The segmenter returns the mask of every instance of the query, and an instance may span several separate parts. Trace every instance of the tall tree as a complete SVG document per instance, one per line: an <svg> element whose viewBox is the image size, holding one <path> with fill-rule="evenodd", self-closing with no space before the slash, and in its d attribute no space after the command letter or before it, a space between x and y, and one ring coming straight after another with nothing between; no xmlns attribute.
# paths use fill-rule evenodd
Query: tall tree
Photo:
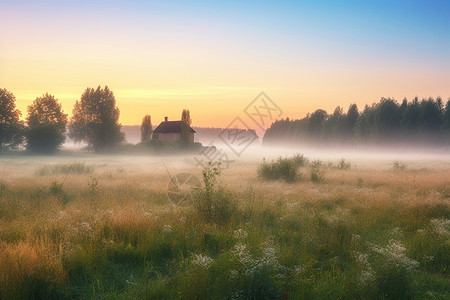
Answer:
<svg viewBox="0 0 450 300"><path fill-rule="evenodd" d="M23 143L23 123L20 119L21 113L20 111L16 109L15 102L15 96L10 92L5 89L0 89L0 151L15 149Z"/></svg>
<svg viewBox="0 0 450 300"><path fill-rule="evenodd" d="M183 109L181 119L181 121L185 124L189 126L193 123L192 122L190 115L190 111L187 109Z"/></svg>
<svg viewBox="0 0 450 300"><path fill-rule="evenodd" d="M444 136L448 142L449 140L450 142L450 98L449 98L446 104L444 113L443 114L443 123L442 128Z"/></svg>
<svg viewBox="0 0 450 300"><path fill-rule="evenodd" d="M344 128L345 116L343 110L340 106L337 106L334 111L332 115L329 116L325 123L325 128L327 140L336 142L342 141L343 134Z"/></svg>
<svg viewBox="0 0 450 300"><path fill-rule="evenodd" d="M28 106L27 126L28 126L26 133L27 145L28 150L36 152L50 153L56 151L65 140L65 134L67 122L67 115L62 110L61 105L55 97L47 93L41 97L35 99L32 105Z"/></svg>
<svg viewBox="0 0 450 300"><path fill-rule="evenodd" d="M378 139L392 139L398 137L398 133L400 126L401 115L399 110L399 106L396 100L389 98L382 98L380 102L375 106L374 123L374 132Z"/></svg>
<svg viewBox="0 0 450 300"><path fill-rule="evenodd" d="M323 137L325 122L328 116L327 112L326 111L322 109L318 109L310 115L308 119L307 130L309 135L312 140L319 140Z"/></svg>
<svg viewBox="0 0 450 300"><path fill-rule="evenodd" d="M442 108L442 100L438 101L434 101L433 97L428 99L423 99L420 104L421 108L421 120L422 122L421 126L422 130L425 134L428 132L434 132L437 130L439 130L442 124L441 114L443 109Z"/></svg>
<svg viewBox="0 0 450 300"><path fill-rule="evenodd" d="M190 115L190 111L187 109L183 109L181 119L182 122L181 127L182 125L181 131L181 135L180 140L183 145L186 145L190 143L191 142L190 137L190 126L192 123L192 121Z"/></svg>
<svg viewBox="0 0 450 300"><path fill-rule="evenodd" d="M345 130L344 128L345 136L350 139L354 136L354 135L356 124L359 117L359 113L358 108L356 104L351 104L348 109L347 113L345 117Z"/></svg>
<svg viewBox="0 0 450 300"><path fill-rule="evenodd" d="M99 85L97 89L91 88L87 88L81 97L80 101L76 101L73 111L73 115L69 127L69 136L78 142L84 141L94 148L95 151L99 152L115 146L124 140L124 135L120 131L121 125L118 123L120 112L116 105L116 101L113 92L106 86L102 89Z"/></svg>
<svg viewBox="0 0 450 300"><path fill-rule="evenodd" d="M148 141L151 139L153 131L152 126L151 120L151 116L149 115L145 115L142 121L142 123L140 128L141 134L141 143L143 143Z"/></svg>
<svg viewBox="0 0 450 300"><path fill-rule="evenodd" d="M375 110L376 104L372 104L371 106L367 105L366 104L364 109L358 118L357 122L356 122L354 130L355 130L355 136L358 140L363 141L370 141L373 137L375 124L374 126L375 120L374 122L375 116Z"/></svg>

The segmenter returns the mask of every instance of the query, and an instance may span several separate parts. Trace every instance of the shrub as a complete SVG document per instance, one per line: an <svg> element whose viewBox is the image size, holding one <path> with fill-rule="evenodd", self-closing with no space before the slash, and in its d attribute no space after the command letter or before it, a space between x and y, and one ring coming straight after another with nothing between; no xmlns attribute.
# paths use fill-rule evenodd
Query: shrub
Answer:
<svg viewBox="0 0 450 300"><path fill-rule="evenodd" d="M351 163L346 161L344 158L341 158L337 164L336 165L331 162L329 163L329 167L333 169L342 170L347 170L351 168Z"/></svg>
<svg viewBox="0 0 450 300"><path fill-rule="evenodd" d="M393 170L396 171L402 171L406 170L407 167L406 164L401 162L397 160L396 159L393 163Z"/></svg>
<svg viewBox="0 0 450 300"><path fill-rule="evenodd" d="M258 170L258 176L264 179L269 180L277 180L281 179L287 182L293 182L297 180L301 175L298 171L299 167L306 165L307 159L302 155L296 154L295 156L289 157L284 158L280 157L276 160L271 162L266 162L264 158L262 164L259 165Z"/></svg>
<svg viewBox="0 0 450 300"><path fill-rule="evenodd" d="M84 163L79 162L75 162L73 163L61 164L45 165L38 168L35 173L39 176L48 176L62 174L89 174L93 173L94 169L93 166L87 165Z"/></svg>
<svg viewBox="0 0 450 300"><path fill-rule="evenodd" d="M194 190L194 206L201 217L206 221L223 225L228 223L236 213L238 209L237 202L232 193L221 186L216 187L217 181L217 177L219 173L220 164L218 167L214 167L210 161L202 172L203 174L204 187Z"/></svg>
<svg viewBox="0 0 450 300"><path fill-rule="evenodd" d="M413 279L413 275L416 271L419 264L418 262L406 256L406 249L401 242L391 239L386 247L381 247L377 245L372 245L372 250L376 257L378 263L374 264L375 278L376 285L381 297L389 299L411 299L414 294L415 284Z"/></svg>
<svg viewBox="0 0 450 300"><path fill-rule="evenodd" d="M95 176L90 176L87 183L90 191L92 197L96 192L98 183L98 181Z"/></svg>
<svg viewBox="0 0 450 300"><path fill-rule="evenodd" d="M56 197L61 203L65 205L66 204L70 201L70 197L69 196L63 189L63 183L61 183L57 181L53 181L49 189L50 194Z"/></svg>
<svg viewBox="0 0 450 300"><path fill-rule="evenodd" d="M310 177L313 182L319 182L323 181L324 177L326 173L326 168L324 164L321 160L315 159L317 160L312 161L311 166L310 173Z"/></svg>

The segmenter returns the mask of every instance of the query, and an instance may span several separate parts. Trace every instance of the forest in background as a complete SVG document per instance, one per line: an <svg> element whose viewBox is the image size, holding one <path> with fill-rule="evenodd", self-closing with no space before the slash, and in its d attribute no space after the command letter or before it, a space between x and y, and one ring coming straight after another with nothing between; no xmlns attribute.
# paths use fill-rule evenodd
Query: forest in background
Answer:
<svg viewBox="0 0 450 300"><path fill-rule="evenodd" d="M335 145L368 144L379 144L379 143L396 145L403 144L423 146L442 146L450 144L450 99L445 105L440 97L420 100L416 97L409 102L406 98L400 103L391 98L382 98L379 102L368 105L360 112L356 104L351 104L346 113L339 105L330 115L324 109L319 109L301 119L283 119L275 121L267 130L263 139L263 145L278 144L331 144Z"/></svg>

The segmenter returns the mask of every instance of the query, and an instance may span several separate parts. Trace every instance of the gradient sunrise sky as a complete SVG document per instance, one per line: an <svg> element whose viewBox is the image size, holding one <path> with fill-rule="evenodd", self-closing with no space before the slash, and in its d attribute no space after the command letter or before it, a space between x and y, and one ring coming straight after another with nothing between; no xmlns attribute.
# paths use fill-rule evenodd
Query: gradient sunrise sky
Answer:
<svg viewBox="0 0 450 300"><path fill-rule="evenodd" d="M195 126L225 126L237 116L243 115L243 110L262 90L271 97L284 112L283 117L299 118L318 108L325 108L330 114L338 104L346 109L350 103L357 103L360 109L382 97L393 97L400 101L404 97L450 97L450 1L174 1L0 1L0 87L15 93L18 108L25 114L26 108L36 97L48 92L59 98L65 112L71 114L73 105L87 87L107 85L113 90L121 112L120 121L124 124L139 124L145 114L151 114L153 123L157 124L167 116L172 120L179 119L183 108L190 109Z"/></svg>

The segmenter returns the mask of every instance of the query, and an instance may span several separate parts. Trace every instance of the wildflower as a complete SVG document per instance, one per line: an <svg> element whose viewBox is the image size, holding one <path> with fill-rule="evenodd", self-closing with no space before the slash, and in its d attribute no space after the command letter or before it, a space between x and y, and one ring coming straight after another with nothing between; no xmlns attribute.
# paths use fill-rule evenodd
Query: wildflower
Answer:
<svg viewBox="0 0 450 300"><path fill-rule="evenodd" d="M130 278L131 279L127 279L126 282L128 285L133 285L133 286L137 285L136 281L133 275L131 273Z"/></svg>
<svg viewBox="0 0 450 300"><path fill-rule="evenodd" d="M432 262L434 260L434 256L424 256L425 261L430 262Z"/></svg>
<svg viewBox="0 0 450 300"><path fill-rule="evenodd" d="M405 248L402 243L396 240L390 240L388 246L383 247L376 245L371 245L371 249L376 253L383 255L387 259L387 263L394 267L401 268L407 271L412 271L418 267L419 263L405 255Z"/></svg>
<svg viewBox="0 0 450 300"><path fill-rule="evenodd" d="M234 237L240 239L245 239L248 235L249 234L245 231L241 229L239 229L234 231Z"/></svg>
<svg viewBox="0 0 450 300"><path fill-rule="evenodd" d="M206 268L210 268L209 267L214 260L208 256L200 254L193 254L192 263L194 265Z"/></svg>
<svg viewBox="0 0 450 300"><path fill-rule="evenodd" d="M434 219L430 221L433 229L437 234L442 235L449 235L450 233L450 219Z"/></svg>

